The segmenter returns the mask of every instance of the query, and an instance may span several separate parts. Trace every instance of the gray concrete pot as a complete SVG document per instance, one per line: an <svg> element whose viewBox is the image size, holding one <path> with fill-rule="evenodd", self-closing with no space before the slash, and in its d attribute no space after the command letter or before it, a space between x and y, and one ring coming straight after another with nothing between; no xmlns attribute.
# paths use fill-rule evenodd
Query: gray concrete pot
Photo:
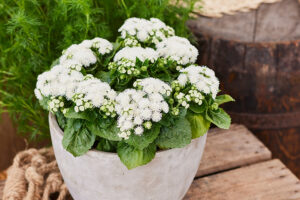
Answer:
<svg viewBox="0 0 300 200"><path fill-rule="evenodd" d="M50 129L52 142L56 158L60 171L67 186L72 196L76 200L168 200L179 200L183 198L190 186L197 171L203 152L206 141L206 135L199 138L195 139L186 147L157 152L155 157L151 162L146 165L129 170L122 164L116 153L110 153L93 150L88 151L85 155L78 157L74 157L62 147L62 143L63 133L57 123L54 115L50 114L49 119Z"/></svg>

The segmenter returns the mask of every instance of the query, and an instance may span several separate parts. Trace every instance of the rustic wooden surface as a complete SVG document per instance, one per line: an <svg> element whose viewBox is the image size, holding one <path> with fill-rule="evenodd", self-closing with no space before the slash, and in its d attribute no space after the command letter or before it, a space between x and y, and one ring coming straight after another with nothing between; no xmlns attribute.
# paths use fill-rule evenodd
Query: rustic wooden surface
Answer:
<svg viewBox="0 0 300 200"><path fill-rule="evenodd" d="M282 163L280 160L275 159L273 160L264 162L245 167L214 175L198 179L195 180L192 185L185 198L185 200L256 200L285 200L300 199L300 181Z"/></svg>
<svg viewBox="0 0 300 200"><path fill-rule="evenodd" d="M4 185L5 181L1 180L0 181L0 200L2 200L3 192Z"/></svg>
<svg viewBox="0 0 300 200"><path fill-rule="evenodd" d="M271 153L249 130L244 126L242 125L232 124L229 130L213 129L209 132L206 145L201 164L197 173L197 177L238 167L259 162L271 159Z"/></svg>
<svg viewBox="0 0 300 200"><path fill-rule="evenodd" d="M1 137L0 144L0 171L1 171L7 168L12 162L12 160L16 153L24 149L26 146L24 138L21 137L16 134L16 130L14 126L9 118L8 114L5 113L0 116L2 120L0 124L0 139Z"/></svg>
<svg viewBox="0 0 300 200"><path fill-rule="evenodd" d="M190 21L188 25L197 33L204 33L213 37L229 40L244 42L274 42L295 40L300 38L300 24L298 23L299 17L299 4L297 0L284 0L284 1L272 4L263 4L256 10L245 13L238 13L234 15L225 15L221 18L211 18L198 16L200 18Z"/></svg>
<svg viewBox="0 0 300 200"><path fill-rule="evenodd" d="M27 148L40 148L49 145L50 141L50 139L46 139L42 141L28 143L27 139L25 137L18 135L16 131L16 127L12 122L7 113L3 113L0 117L1 118L0 122L0 139L1 137L0 144L0 171L2 171L8 168L12 163L14 157L18 152L23 150Z"/></svg>
<svg viewBox="0 0 300 200"><path fill-rule="evenodd" d="M275 158L279 158L300 178L300 119L300 71L300 3L296 0L285 0L278 3L261 5L257 10L216 19L201 17L189 22L188 25L195 34L199 45L199 64L208 66L214 69L221 83L221 90L233 96L236 100L236 102L223 105L230 114L234 122L243 124L256 134L259 139L271 150Z"/></svg>

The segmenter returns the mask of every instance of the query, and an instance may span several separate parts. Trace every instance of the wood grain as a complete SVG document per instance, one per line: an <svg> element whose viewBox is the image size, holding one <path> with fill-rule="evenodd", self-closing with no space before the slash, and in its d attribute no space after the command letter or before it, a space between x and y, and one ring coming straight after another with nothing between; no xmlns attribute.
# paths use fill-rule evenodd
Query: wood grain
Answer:
<svg viewBox="0 0 300 200"><path fill-rule="evenodd" d="M289 200L300 199L300 181L277 159L264 162L218 174L198 179L194 181L184 200L188 200L260 200Z"/></svg>
<svg viewBox="0 0 300 200"><path fill-rule="evenodd" d="M300 83L300 61L299 57L300 53L300 3L296 0L284 0L284 1L272 4L265 4L260 6L258 10L217 19L213 19L201 17L189 22L189 26L197 38L199 49L199 60L198 64L210 66L215 72L220 81L222 91L231 95L237 102L225 104L224 107L230 114L234 123L244 124L247 127L271 150L274 157L280 159L300 178L300 147L299 143L300 133Z"/></svg>
<svg viewBox="0 0 300 200"><path fill-rule="evenodd" d="M0 200L2 200L3 193L4 185L5 181L0 181Z"/></svg>
<svg viewBox="0 0 300 200"><path fill-rule="evenodd" d="M238 13L234 15L225 15L221 18L211 18L198 16L198 18L188 22L188 26L192 28L197 33L202 33L216 38L244 42L274 42L294 40L300 38L300 24L298 23L300 16L298 0L285 0L280 2L272 4L263 4L256 10L245 13Z"/></svg>
<svg viewBox="0 0 300 200"><path fill-rule="evenodd" d="M271 153L249 130L243 125L232 124L229 130L213 129L209 132L205 149L201 163L197 173L197 177L209 174L242 166L259 162L271 159Z"/></svg>
<svg viewBox="0 0 300 200"><path fill-rule="evenodd" d="M0 171L4 170L5 169L10 165L12 164L12 160L16 153L24 149L25 149L26 146L24 138L23 138L16 133L16 129L12 123L7 113L5 113L1 115L0 131L0 139L1 137L0 144Z"/></svg>

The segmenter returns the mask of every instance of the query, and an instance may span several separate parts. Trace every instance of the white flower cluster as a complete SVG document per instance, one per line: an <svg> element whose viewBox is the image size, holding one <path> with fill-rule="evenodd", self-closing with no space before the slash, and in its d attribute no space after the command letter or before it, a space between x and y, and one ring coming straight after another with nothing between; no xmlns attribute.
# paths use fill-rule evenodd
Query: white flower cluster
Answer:
<svg viewBox="0 0 300 200"><path fill-rule="evenodd" d="M124 39L128 37L133 37L137 39L138 41L148 43L152 43L156 44L161 41L168 37L175 35L174 29L168 26L163 22L160 20L156 18L152 18L149 20L138 18L130 18L125 21L125 22L119 29L118 31L121 32L121 37Z"/></svg>
<svg viewBox="0 0 300 200"><path fill-rule="evenodd" d="M60 65L57 65L50 70L38 76L38 79L35 91L36 97L41 100L45 97L49 97L52 99L49 103L49 109L54 112L57 112L57 109L62 107L60 102L57 102L57 97L60 101L60 97L64 97L68 100L72 100L76 104L75 108L74 108L76 112L83 111L89 108L96 107L102 111L108 116L115 116L114 105L114 100L116 96L116 92L110 88L109 84L102 82L98 79L90 75L83 76L83 74L77 71L71 70ZM58 103L61 107L56 107Z"/></svg>
<svg viewBox="0 0 300 200"><path fill-rule="evenodd" d="M155 50L151 48L133 47L126 47L118 51L114 57L114 62L116 62L120 61L125 58L126 59L131 61L135 63L137 58L141 61L144 62L145 60L149 60L150 62L154 62L158 59L158 55L156 51Z"/></svg>
<svg viewBox="0 0 300 200"><path fill-rule="evenodd" d="M72 60L77 62L82 66L88 67L89 66L92 64L95 64L97 60L96 56L92 50L81 45L75 44L74 44L69 47L69 48L65 50L60 58L60 63L62 64L68 60Z"/></svg>
<svg viewBox="0 0 300 200"><path fill-rule="evenodd" d="M199 105L201 105L204 98L204 96L199 92L195 86L193 86L188 90L187 94L186 94L182 92L175 93L174 96L179 105L180 105L186 108L186 109L189 108L190 104L188 103L193 102L194 102ZM181 89L176 89L182 87L179 83L179 81L175 81L172 83L172 87L176 90L180 90ZM180 112L178 111L180 110L176 109L174 111L173 109L173 114L176 115Z"/></svg>
<svg viewBox="0 0 300 200"><path fill-rule="evenodd" d="M195 91L198 90L199 92L203 92L205 94L211 94L213 98L215 98L219 90L219 81L215 75L214 71L204 66L202 66L192 65L180 71L181 73L178 78L178 82L181 86L185 86L188 83L192 84L193 87ZM196 95L197 97L197 92L193 92L190 94Z"/></svg>
<svg viewBox="0 0 300 200"><path fill-rule="evenodd" d="M58 111L58 109L63 108L64 106L64 101L62 96L56 97L52 96L49 101L48 104L48 109L52 112L54 113Z"/></svg>
<svg viewBox="0 0 300 200"><path fill-rule="evenodd" d="M116 92L110 88L109 84L91 76L92 75L87 75L87 77L85 77L83 81L79 82L75 91L75 94L72 99L75 103L76 104L75 108L74 108L76 112L83 111L86 109L94 107L100 108L100 110L104 112L106 116L110 116L115 117L114 100L116 96Z"/></svg>
<svg viewBox="0 0 300 200"><path fill-rule="evenodd" d="M101 38L95 37L97 38L95 38L91 40L85 40L81 43L79 44L85 47L90 49L92 48L97 49L99 54L103 55L108 54L113 50L113 46L108 40Z"/></svg>
<svg viewBox="0 0 300 200"><path fill-rule="evenodd" d="M162 95L158 93L154 93L148 94L143 91L139 90L131 89L127 89L119 94L116 99L116 111L119 116L118 121L118 126L120 129L119 137L126 139L133 133L137 135L143 134L145 128L150 130L152 123L151 121L156 122L161 121L163 113L167 113L169 110L169 106L165 101Z"/></svg>
<svg viewBox="0 0 300 200"><path fill-rule="evenodd" d="M56 65L49 71L43 73L38 76L37 81L35 92L36 96L39 100L42 100L44 96L45 97L49 97L53 96L55 97L60 96L64 96L69 100L71 100L75 92L77 86L79 82L81 82L84 78L85 77L81 73L77 71L71 70L60 65Z"/></svg>
<svg viewBox="0 0 300 200"><path fill-rule="evenodd" d="M149 77L151 78L140 79L136 80L133 85L134 87L143 91L148 94L151 94L158 93L162 95L170 96L172 89L168 84L164 82L159 79L153 78Z"/></svg>
<svg viewBox="0 0 300 200"><path fill-rule="evenodd" d="M128 47L137 47L141 46L139 42L135 38L131 37L127 38L124 40L124 45Z"/></svg>
<svg viewBox="0 0 300 200"><path fill-rule="evenodd" d="M95 38L91 40L85 40L79 44L74 44L70 46L70 47L63 51L63 53L59 60L62 65L69 68L75 68L79 72L82 66L87 67L88 67L92 64L94 64L97 62L97 58L95 53L94 53L92 49L96 49L100 55L104 55L110 53L113 49L113 45L108 41L104 39L100 38ZM75 67L73 66L76 65Z"/></svg>
<svg viewBox="0 0 300 200"><path fill-rule="evenodd" d="M114 62L109 63L109 68L110 70L116 68L120 73L129 75L133 74L137 75L140 74L140 70L135 67L136 65L136 60L137 58L141 61L143 62L147 60L148 60L152 63L153 63L158 59L158 55L156 51L155 50L151 48L133 47L126 47L118 51L114 57Z"/></svg>
<svg viewBox="0 0 300 200"><path fill-rule="evenodd" d="M166 39L156 45L157 51L160 57L163 57L169 60L175 61L180 65L185 65L195 63L196 60L198 55L198 50L185 38L180 37L176 36L174 36Z"/></svg>

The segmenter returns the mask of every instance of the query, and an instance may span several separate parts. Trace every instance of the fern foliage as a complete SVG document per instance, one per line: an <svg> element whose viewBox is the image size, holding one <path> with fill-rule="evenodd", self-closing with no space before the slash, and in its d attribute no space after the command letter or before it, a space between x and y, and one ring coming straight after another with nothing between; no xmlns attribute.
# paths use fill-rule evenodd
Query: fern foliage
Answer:
<svg viewBox="0 0 300 200"><path fill-rule="evenodd" d="M52 61L58 58L63 49L75 43L98 36L111 40L116 38L117 30L126 18L133 17L149 18L154 17L159 18L175 29L177 35L186 37L190 34L186 28L185 23L189 16L193 8L194 0L185 0L184 7L182 6L182 2L172 0L172 6L169 0L54 0L0 0L0 112L8 112L17 125L19 133L30 133L31 139L41 136L47 136L49 132L46 112L42 110L33 93L35 86L37 75L50 68Z"/></svg>

